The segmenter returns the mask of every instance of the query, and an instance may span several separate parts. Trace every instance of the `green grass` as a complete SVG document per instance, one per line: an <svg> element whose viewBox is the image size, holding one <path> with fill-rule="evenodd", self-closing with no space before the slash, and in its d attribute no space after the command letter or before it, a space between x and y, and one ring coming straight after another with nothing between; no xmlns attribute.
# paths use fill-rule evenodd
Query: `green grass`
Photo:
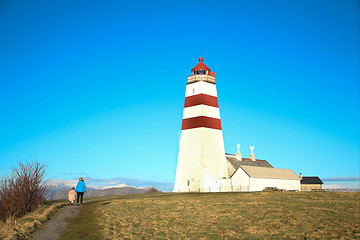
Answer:
<svg viewBox="0 0 360 240"><path fill-rule="evenodd" d="M81 206L80 213L76 216L68 220L67 229L61 235L60 239L82 239L93 240L104 239L102 233L102 228L97 222L98 215L93 212L98 208L102 201L100 200L90 202L85 205Z"/></svg>
<svg viewBox="0 0 360 240"><path fill-rule="evenodd" d="M218 193L152 194L130 195L98 199L81 207L80 215L70 220L69 226L62 239L199 239L329 239L333 238L348 239L360 239L360 193L304 192L257 192L255 193Z"/></svg>

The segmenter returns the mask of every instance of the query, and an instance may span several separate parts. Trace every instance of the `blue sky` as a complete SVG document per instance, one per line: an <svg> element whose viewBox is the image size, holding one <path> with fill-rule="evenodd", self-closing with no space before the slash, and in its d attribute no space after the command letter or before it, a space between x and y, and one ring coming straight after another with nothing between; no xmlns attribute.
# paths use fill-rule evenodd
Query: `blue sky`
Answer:
<svg viewBox="0 0 360 240"><path fill-rule="evenodd" d="M81 176L92 180L87 183L100 186L109 183L148 184L160 186L165 190L170 190L175 178L178 145L187 76L197 63L201 52L205 64L216 73L218 96L226 153L236 153L236 143L241 143L241 154L246 157L250 154L249 145L255 145L255 158L268 160L274 167L291 169L296 173L328 179L340 178L358 181L359 167L359 2L354 0L248 1L34 1L1 0L0 5L0 177L9 174L16 162L37 160L47 165L47 178L71 180Z"/></svg>

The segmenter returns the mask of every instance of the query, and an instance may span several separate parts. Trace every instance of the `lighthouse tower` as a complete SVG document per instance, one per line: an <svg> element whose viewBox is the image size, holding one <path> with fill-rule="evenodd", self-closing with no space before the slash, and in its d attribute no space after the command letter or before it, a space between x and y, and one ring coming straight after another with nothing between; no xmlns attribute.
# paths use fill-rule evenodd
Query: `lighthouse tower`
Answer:
<svg viewBox="0 0 360 240"><path fill-rule="evenodd" d="M192 75L187 77L187 82L180 142L175 183L174 192L179 192L200 191L204 192L213 191L211 192L225 191L231 184L231 180L226 178L228 177L224 146L216 88L215 75L203 62L203 58L199 57L199 63L191 70Z"/></svg>

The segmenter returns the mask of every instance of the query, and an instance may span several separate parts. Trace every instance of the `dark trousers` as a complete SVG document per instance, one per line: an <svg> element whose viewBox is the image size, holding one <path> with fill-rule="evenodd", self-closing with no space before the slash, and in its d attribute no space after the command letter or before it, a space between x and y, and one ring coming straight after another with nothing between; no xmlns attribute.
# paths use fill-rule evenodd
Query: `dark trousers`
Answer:
<svg viewBox="0 0 360 240"><path fill-rule="evenodd" d="M77 203L79 203L79 197L82 197L80 198L80 202L82 205L84 192L77 192Z"/></svg>

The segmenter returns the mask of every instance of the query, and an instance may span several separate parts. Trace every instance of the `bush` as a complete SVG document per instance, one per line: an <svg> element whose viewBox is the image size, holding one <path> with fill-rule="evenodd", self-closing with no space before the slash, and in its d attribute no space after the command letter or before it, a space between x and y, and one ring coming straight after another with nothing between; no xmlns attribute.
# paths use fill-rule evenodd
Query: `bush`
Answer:
<svg viewBox="0 0 360 240"><path fill-rule="evenodd" d="M152 187L148 189L147 192L148 193L152 193L161 192L161 191L154 187Z"/></svg>
<svg viewBox="0 0 360 240"><path fill-rule="evenodd" d="M0 184L0 220L5 221L8 219L17 219L37 208L42 202L45 199L46 187L44 180L45 174L45 166L36 161L35 162L23 164L19 162L17 168L12 168L12 176L3 178Z"/></svg>

